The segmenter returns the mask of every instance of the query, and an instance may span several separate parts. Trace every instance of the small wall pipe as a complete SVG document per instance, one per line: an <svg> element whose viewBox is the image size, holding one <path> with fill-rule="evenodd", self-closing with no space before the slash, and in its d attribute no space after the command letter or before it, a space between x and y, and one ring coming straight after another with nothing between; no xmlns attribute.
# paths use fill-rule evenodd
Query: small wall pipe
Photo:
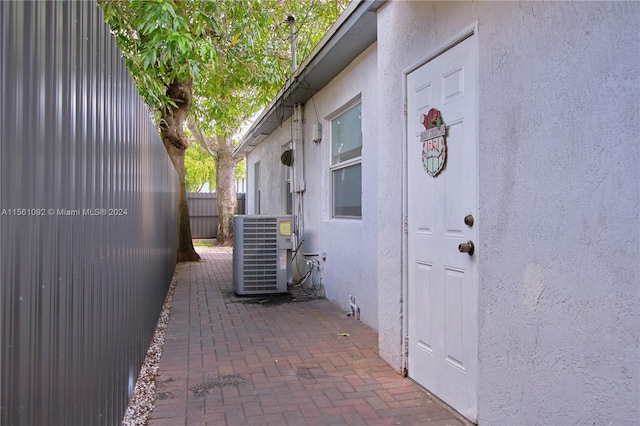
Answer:
<svg viewBox="0 0 640 426"><path fill-rule="evenodd" d="M347 314L350 316L354 316L356 320L360 320L360 308L356 305L355 300L355 298L351 295L349 295L349 310Z"/></svg>

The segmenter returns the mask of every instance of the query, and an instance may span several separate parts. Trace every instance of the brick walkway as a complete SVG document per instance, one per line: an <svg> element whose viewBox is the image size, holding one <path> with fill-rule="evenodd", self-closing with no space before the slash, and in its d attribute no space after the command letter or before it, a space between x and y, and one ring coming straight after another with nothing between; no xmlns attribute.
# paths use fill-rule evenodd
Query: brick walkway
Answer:
<svg viewBox="0 0 640 426"><path fill-rule="evenodd" d="M149 425L381 425L405 424L426 425L462 425L460 421L413 382L403 378L377 355L377 333L362 323L346 316L345 312L327 300L291 301L287 297L249 299L236 297L232 291L232 253L217 252L204 254L201 263L179 264L177 285L156 384L156 403Z"/></svg>

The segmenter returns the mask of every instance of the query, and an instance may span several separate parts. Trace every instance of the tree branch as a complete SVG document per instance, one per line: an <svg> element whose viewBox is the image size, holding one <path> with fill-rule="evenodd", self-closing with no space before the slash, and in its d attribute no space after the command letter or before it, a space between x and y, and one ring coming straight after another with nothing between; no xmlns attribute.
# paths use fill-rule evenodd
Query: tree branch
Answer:
<svg viewBox="0 0 640 426"><path fill-rule="evenodd" d="M187 126L192 133L197 143L208 153L213 157L216 157L215 153L217 149L217 145L214 141L214 139L207 136L203 133L197 124L194 115L189 115L187 122Z"/></svg>

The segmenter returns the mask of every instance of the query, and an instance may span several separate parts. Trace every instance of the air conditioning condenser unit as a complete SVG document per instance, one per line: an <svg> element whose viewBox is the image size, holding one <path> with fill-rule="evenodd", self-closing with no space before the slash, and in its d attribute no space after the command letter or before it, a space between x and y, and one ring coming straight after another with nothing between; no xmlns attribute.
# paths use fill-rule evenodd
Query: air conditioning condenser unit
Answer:
<svg viewBox="0 0 640 426"><path fill-rule="evenodd" d="M292 216L236 215L234 221L233 279L234 292L239 295L251 295L275 293L287 293L287 283L291 280Z"/></svg>

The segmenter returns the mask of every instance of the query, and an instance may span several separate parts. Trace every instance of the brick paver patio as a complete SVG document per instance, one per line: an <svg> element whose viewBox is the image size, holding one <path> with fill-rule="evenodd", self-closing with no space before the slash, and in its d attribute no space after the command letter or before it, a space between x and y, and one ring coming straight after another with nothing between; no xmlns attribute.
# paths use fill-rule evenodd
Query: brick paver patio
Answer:
<svg viewBox="0 0 640 426"><path fill-rule="evenodd" d="M363 323L345 316L346 312L325 299L293 301L283 298L245 299L235 296L232 291L232 254L228 252L203 253L201 263L179 264L176 288L156 385L156 403L149 422L151 426L166 425L386 425L404 424L425 425L460 425L464 423L412 381L402 377L377 355L377 333Z"/></svg>

